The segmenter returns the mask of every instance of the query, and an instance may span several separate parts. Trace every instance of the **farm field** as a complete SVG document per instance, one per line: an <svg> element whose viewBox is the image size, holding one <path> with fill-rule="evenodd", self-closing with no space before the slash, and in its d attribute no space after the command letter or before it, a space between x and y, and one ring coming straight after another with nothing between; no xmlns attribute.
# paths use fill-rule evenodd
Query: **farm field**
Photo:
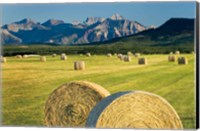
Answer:
<svg viewBox="0 0 200 131"><path fill-rule="evenodd" d="M83 80L94 82L106 88L111 94L119 91L140 90L151 92L159 95L166 99L174 107L181 118L184 128L195 128L195 78L195 72L194 68L195 58L193 54L180 54L187 57L189 64L187 65L178 65L177 62L167 62L168 55L159 54L161 55L144 55L148 60L148 65L138 65L136 57L132 56L132 62L124 62L119 60L116 56L108 57L105 55L98 55L89 57L76 55L67 55L68 59L65 61L61 61L60 56L52 57L47 55L47 62L43 62L39 61L39 57L26 58L18 59L14 57L7 57L7 63L2 64L2 75L3 87L2 92L3 102L2 106L3 110L3 119L2 124L11 126L44 126L43 122L44 114L44 105L50 93L59 86L70 81ZM82 71L74 71L74 61L78 60L84 60L86 65L86 70Z"/></svg>

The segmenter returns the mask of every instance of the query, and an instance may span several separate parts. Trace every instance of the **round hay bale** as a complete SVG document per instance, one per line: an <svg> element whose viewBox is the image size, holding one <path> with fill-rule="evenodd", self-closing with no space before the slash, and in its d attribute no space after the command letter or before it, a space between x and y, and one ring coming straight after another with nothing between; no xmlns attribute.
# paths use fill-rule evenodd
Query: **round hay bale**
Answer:
<svg viewBox="0 0 200 131"><path fill-rule="evenodd" d="M180 54L180 51L175 51L175 54L178 55Z"/></svg>
<svg viewBox="0 0 200 131"><path fill-rule="evenodd" d="M52 57L56 57L57 54L53 53L55 54L52 54Z"/></svg>
<svg viewBox="0 0 200 131"><path fill-rule="evenodd" d="M41 56L40 59L41 60L39 61L46 62L46 57L45 56Z"/></svg>
<svg viewBox="0 0 200 131"><path fill-rule="evenodd" d="M172 52L168 53L171 55L174 53Z"/></svg>
<svg viewBox="0 0 200 131"><path fill-rule="evenodd" d="M91 56L91 53L86 53L86 56L89 57Z"/></svg>
<svg viewBox="0 0 200 131"><path fill-rule="evenodd" d="M131 56L127 55L123 57L123 60L126 62L130 62L131 60Z"/></svg>
<svg viewBox="0 0 200 131"><path fill-rule="evenodd" d="M6 63L7 61L6 57L1 57L1 63Z"/></svg>
<svg viewBox="0 0 200 131"><path fill-rule="evenodd" d="M91 111L87 120L86 127L107 128L134 128L139 129L137 128L148 129L182 129L183 127L180 119L174 108L169 104L166 100L159 96L154 94L142 91L132 91L130 92L121 92L114 94L111 95L107 97L98 103Z"/></svg>
<svg viewBox="0 0 200 131"><path fill-rule="evenodd" d="M114 53L114 56L117 56L117 53Z"/></svg>
<svg viewBox="0 0 200 131"><path fill-rule="evenodd" d="M16 59L17 58L21 59L22 57L22 55L16 55Z"/></svg>
<svg viewBox="0 0 200 131"><path fill-rule="evenodd" d="M89 113L95 105L110 94L109 92L99 85L90 82L84 81L77 81L75 82L70 82L62 85L53 91L46 102L45 107L45 117L44 119L45 125L49 126L74 127L85 127L86 121L88 117Z"/></svg>
<svg viewBox="0 0 200 131"><path fill-rule="evenodd" d="M176 56L175 55L172 55L168 56L168 61L171 62L175 62L176 60Z"/></svg>
<svg viewBox="0 0 200 131"><path fill-rule="evenodd" d="M107 57L111 57L112 55L113 54L109 53L108 52Z"/></svg>
<svg viewBox="0 0 200 131"><path fill-rule="evenodd" d="M140 55L140 53L135 53L134 55L135 57L139 57Z"/></svg>
<svg viewBox="0 0 200 131"><path fill-rule="evenodd" d="M85 62L83 61L78 61L74 62L74 70L85 70Z"/></svg>
<svg viewBox="0 0 200 131"><path fill-rule="evenodd" d="M117 56L120 60L124 60L123 59L124 56L122 54L118 54Z"/></svg>
<svg viewBox="0 0 200 131"><path fill-rule="evenodd" d="M28 58L28 55L24 54L23 57L24 58Z"/></svg>
<svg viewBox="0 0 200 131"><path fill-rule="evenodd" d="M140 65L144 65L142 64L146 65L148 64L148 63L146 58L139 58L138 61L139 66Z"/></svg>
<svg viewBox="0 0 200 131"><path fill-rule="evenodd" d="M129 55L133 55L131 51L129 51L128 50L127 55L131 56Z"/></svg>
<svg viewBox="0 0 200 131"><path fill-rule="evenodd" d="M178 64L188 64L188 59L185 57L179 57L178 60Z"/></svg>
<svg viewBox="0 0 200 131"><path fill-rule="evenodd" d="M67 60L67 58L66 54L62 53L60 59L63 60Z"/></svg>

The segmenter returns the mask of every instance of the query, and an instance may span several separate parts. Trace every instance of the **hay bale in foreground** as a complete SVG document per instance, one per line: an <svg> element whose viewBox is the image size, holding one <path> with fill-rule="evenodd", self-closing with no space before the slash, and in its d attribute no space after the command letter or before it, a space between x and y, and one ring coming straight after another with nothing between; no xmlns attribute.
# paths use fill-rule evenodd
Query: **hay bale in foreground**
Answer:
<svg viewBox="0 0 200 131"><path fill-rule="evenodd" d="M98 103L91 111L87 120L86 127L107 128L134 128L139 129L137 128L148 129L182 129L183 127L180 119L174 108L169 104L166 100L159 96L154 94L142 91L133 91L131 92L121 92L114 94L111 95L107 97Z"/></svg>
<svg viewBox="0 0 200 131"><path fill-rule="evenodd" d="M40 59L41 60L39 61L46 62L46 57L45 56L41 56Z"/></svg>
<svg viewBox="0 0 200 131"><path fill-rule="evenodd" d="M178 60L178 64L188 64L188 59L185 57L179 57Z"/></svg>
<svg viewBox="0 0 200 131"><path fill-rule="evenodd" d="M53 53L55 54L52 54L52 57L56 57L57 54Z"/></svg>
<svg viewBox="0 0 200 131"><path fill-rule="evenodd" d="M22 57L22 55L16 55L16 59L17 58L21 59Z"/></svg>
<svg viewBox="0 0 200 131"><path fill-rule="evenodd" d="M46 102L45 107L45 117L44 119L45 125L56 127L54 126L69 127L85 127L85 124L87 119L90 112L96 104L109 95L111 94L101 86L94 83L83 81L77 81L75 82L70 82L62 85L53 91Z"/></svg>
<svg viewBox="0 0 200 131"><path fill-rule="evenodd" d="M131 60L131 56L127 55L123 57L123 60L126 62L130 62Z"/></svg>
<svg viewBox="0 0 200 131"><path fill-rule="evenodd" d="M78 61L74 62L74 70L85 70L85 62L83 61Z"/></svg>
<svg viewBox="0 0 200 131"><path fill-rule="evenodd" d="M89 57L91 56L91 53L86 53L86 56Z"/></svg>
<svg viewBox="0 0 200 131"><path fill-rule="evenodd" d="M138 58L138 64L140 65L144 65L142 64L146 65L148 64L148 63L146 58Z"/></svg>
<svg viewBox="0 0 200 131"><path fill-rule="evenodd" d="M1 55L0 61L1 59L1 63L6 63L7 61L6 57L2 57Z"/></svg>
<svg viewBox="0 0 200 131"><path fill-rule="evenodd" d="M62 53L60 59L63 60L67 60L67 58L66 54Z"/></svg>
<svg viewBox="0 0 200 131"><path fill-rule="evenodd" d="M176 61L176 57L177 56L172 55L168 56L168 61L171 62L175 62Z"/></svg>
<svg viewBox="0 0 200 131"><path fill-rule="evenodd" d="M108 52L107 57L111 57L112 55L113 54L109 53Z"/></svg>

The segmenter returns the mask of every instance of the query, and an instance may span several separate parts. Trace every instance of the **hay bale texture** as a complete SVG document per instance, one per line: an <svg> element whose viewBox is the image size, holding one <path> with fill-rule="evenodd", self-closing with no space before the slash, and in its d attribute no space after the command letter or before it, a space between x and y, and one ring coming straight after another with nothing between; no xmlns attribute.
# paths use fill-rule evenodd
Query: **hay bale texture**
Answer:
<svg viewBox="0 0 200 131"><path fill-rule="evenodd" d="M141 65L147 65L148 63L146 58L138 58L138 64Z"/></svg>
<svg viewBox="0 0 200 131"><path fill-rule="evenodd" d="M65 53L62 53L60 59L63 60L67 60L67 57Z"/></svg>
<svg viewBox="0 0 200 131"><path fill-rule="evenodd" d="M178 55L180 54L180 51L175 51L175 54Z"/></svg>
<svg viewBox="0 0 200 131"><path fill-rule="evenodd" d="M172 55L168 56L168 61L171 62L175 62L176 61L176 57L177 56Z"/></svg>
<svg viewBox="0 0 200 131"><path fill-rule="evenodd" d="M89 57L91 56L91 53L86 53L86 56Z"/></svg>
<svg viewBox="0 0 200 131"><path fill-rule="evenodd" d="M139 57L140 55L140 53L135 53L134 55L135 57Z"/></svg>
<svg viewBox="0 0 200 131"><path fill-rule="evenodd" d="M125 55L124 57L123 55L123 60L126 62L130 62L131 60L131 56L127 55Z"/></svg>
<svg viewBox="0 0 200 131"><path fill-rule="evenodd" d="M46 57L45 56L41 56L40 59L41 62L46 62Z"/></svg>
<svg viewBox="0 0 200 131"><path fill-rule="evenodd" d="M169 104L166 100L159 96L154 94L142 91L133 91L131 92L121 92L114 94L111 95L104 99L96 105L90 113L86 124L87 127L106 128L120 128L153 129L182 129L183 127L180 119L174 108Z"/></svg>
<svg viewBox="0 0 200 131"><path fill-rule="evenodd" d="M83 61L78 61L74 62L74 70L85 70L85 62Z"/></svg>
<svg viewBox="0 0 200 131"><path fill-rule="evenodd" d="M22 57L22 55L16 55L16 59L17 58L21 59Z"/></svg>
<svg viewBox="0 0 200 131"><path fill-rule="evenodd" d="M23 57L24 58L28 58L28 55L24 54Z"/></svg>
<svg viewBox="0 0 200 131"><path fill-rule="evenodd" d="M62 85L53 91L46 102L45 107L45 115L44 122L45 120L45 125L49 126L68 127L85 127L86 121L88 117L89 113L97 103L101 101L101 100L109 95L110 95L109 92L99 85L90 82L84 81L77 81L75 82L70 82Z"/></svg>
<svg viewBox="0 0 200 131"><path fill-rule="evenodd" d="M123 60L124 55L122 54L118 54L117 56L120 60L124 61Z"/></svg>
<svg viewBox="0 0 200 131"><path fill-rule="evenodd" d="M1 55L0 61L1 59L1 63L6 63L7 61L6 57L2 57Z"/></svg>
<svg viewBox="0 0 200 131"><path fill-rule="evenodd" d="M188 59L185 57L179 57L178 60L178 64L188 64Z"/></svg>
<svg viewBox="0 0 200 131"><path fill-rule="evenodd" d="M112 55L113 54L109 53L108 52L107 57L111 57Z"/></svg>
<svg viewBox="0 0 200 131"><path fill-rule="evenodd" d="M53 53L55 54L52 54L52 57L56 57L57 54Z"/></svg>

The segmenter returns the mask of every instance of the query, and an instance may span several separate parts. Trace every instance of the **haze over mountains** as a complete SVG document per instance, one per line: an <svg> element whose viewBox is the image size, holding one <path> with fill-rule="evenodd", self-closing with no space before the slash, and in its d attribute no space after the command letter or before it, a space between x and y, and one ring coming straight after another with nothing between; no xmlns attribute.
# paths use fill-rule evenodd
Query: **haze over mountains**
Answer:
<svg viewBox="0 0 200 131"><path fill-rule="evenodd" d="M30 19L26 18L20 21L5 25L2 28L2 44L23 44L44 43L67 44L67 45L76 44L90 43L97 42L101 42L113 39L114 38L122 37L132 35L145 30L149 29L149 27L146 27L139 23L138 22L125 19L124 17L118 14L115 14L108 18L88 17L82 24L76 21L71 23L65 23L64 21L51 19L43 23L36 22ZM154 28L153 26L150 28Z"/></svg>

